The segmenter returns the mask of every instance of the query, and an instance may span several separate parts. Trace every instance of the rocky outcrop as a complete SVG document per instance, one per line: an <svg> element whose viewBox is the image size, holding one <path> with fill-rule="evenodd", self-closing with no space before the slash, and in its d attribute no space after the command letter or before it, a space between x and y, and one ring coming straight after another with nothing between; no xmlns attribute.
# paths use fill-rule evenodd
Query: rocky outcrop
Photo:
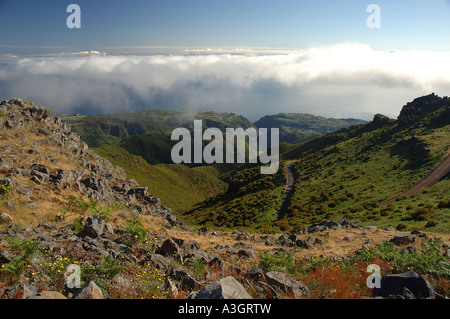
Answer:
<svg viewBox="0 0 450 319"><path fill-rule="evenodd" d="M252 299L244 287L232 276L229 276L224 278L207 285L202 289L198 291L192 292L188 297L188 299Z"/></svg>
<svg viewBox="0 0 450 319"><path fill-rule="evenodd" d="M311 234L315 233L329 230L340 229L361 228L361 224L357 222L344 218L343 218L338 221L328 220L323 221L319 223L315 223L305 228L299 230L295 232L288 232L283 234L278 237L277 244L284 246L294 247L295 246L300 247L306 249L315 249L323 244L322 240L314 236L310 236L306 239L300 239L299 236L305 234Z"/></svg>
<svg viewBox="0 0 450 319"><path fill-rule="evenodd" d="M17 166L15 156L21 155L21 150L8 147L2 150L0 163L3 170L7 172L8 178L1 181L2 185L13 186L22 194L24 200L30 200L31 191L27 185L13 182L18 177L25 177L35 184L43 186L54 186L58 189L73 188L81 192L85 197L94 199L102 203L109 203L114 202L133 208L138 214L162 216L167 222L167 227L185 227L182 221L172 214L171 209L163 206L158 198L148 193L147 188L139 185L135 180L125 178L123 169L96 155L93 151L89 150L87 144L83 142L78 134L71 131L71 127L66 123L61 122L60 118L52 116L50 109L34 105L16 98L8 101L3 101L0 105L0 110L3 116L0 117L0 126L12 131L22 129L26 129L40 137L39 143L46 146L57 146L72 156L73 162L78 164L78 169L72 170L55 167L51 168L41 163L35 163L29 166ZM38 152L39 145L37 145L32 152Z"/></svg>

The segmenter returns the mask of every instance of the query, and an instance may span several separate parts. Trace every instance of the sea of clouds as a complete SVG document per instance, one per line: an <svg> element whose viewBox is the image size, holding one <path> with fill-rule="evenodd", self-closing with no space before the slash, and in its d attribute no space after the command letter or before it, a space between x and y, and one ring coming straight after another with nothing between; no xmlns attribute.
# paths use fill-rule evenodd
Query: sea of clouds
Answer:
<svg viewBox="0 0 450 319"><path fill-rule="evenodd" d="M88 113L106 113L143 108L211 110L241 114L255 121L264 115L285 112L298 112L333 117L350 117L370 119L378 112L395 118L404 104L416 97L434 92L439 95L448 95L450 88L450 52L410 51L377 51L364 44L354 43L345 43L337 45L299 50L237 49L231 50L213 49L175 50L162 54L114 54L95 51L41 56L0 56L0 99L17 97L50 107L58 114Z"/></svg>

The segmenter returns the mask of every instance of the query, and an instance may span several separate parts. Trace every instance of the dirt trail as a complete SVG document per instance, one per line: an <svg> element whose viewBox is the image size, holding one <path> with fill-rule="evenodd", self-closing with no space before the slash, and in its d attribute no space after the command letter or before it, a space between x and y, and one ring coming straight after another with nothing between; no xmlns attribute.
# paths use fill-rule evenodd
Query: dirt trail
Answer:
<svg viewBox="0 0 450 319"><path fill-rule="evenodd" d="M287 211L290 201L290 199L293 193L293 188L295 179L294 174L294 170L293 166L295 162L296 161L291 161L286 164L285 168L287 179L287 184L284 195L279 208L278 211L277 215L275 216L273 221L281 220L283 218Z"/></svg>
<svg viewBox="0 0 450 319"><path fill-rule="evenodd" d="M425 188L429 187L433 185L450 173L450 154L449 154L438 164L419 182L414 186L408 190L390 199L379 204L382 205L387 205L396 201L400 197L410 197L418 193Z"/></svg>

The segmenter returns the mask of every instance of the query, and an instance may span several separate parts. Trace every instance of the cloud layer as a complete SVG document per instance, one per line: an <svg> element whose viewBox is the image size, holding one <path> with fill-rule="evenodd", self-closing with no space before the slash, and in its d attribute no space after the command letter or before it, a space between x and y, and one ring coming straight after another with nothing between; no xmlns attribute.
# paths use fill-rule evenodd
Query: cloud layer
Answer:
<svg viewBox="0 0 450 319"><path fill-rule="evenodd" d="M237 50L238 54L209 50L205 53L182 51L175 55L106 55L95 52L88 54L22 58L8 57L0 58L0 98L21 97L52 108L57 112L70 114L77 112L100 113L110 113L123 110L143 108L178 109L182 108L213 110L238 113L255 120L264 115L285 112L301 112L334 117L370 117L377 112L393 117L397 115L402 105L415 97L433 92L446 96L450 91L450 52L399 51L395 52L385 52L375 51L363 44L346 43L333 46L278 53L246 50Z"/></svg>

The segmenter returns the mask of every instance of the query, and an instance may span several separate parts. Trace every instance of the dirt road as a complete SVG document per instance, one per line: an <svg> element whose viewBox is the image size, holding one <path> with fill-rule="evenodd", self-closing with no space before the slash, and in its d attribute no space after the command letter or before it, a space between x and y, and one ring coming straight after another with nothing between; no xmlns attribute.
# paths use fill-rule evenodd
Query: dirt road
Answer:
<svg viewBox="0 0 450 319"><path fill-rule="evenodd" d="M410 197L418 193L424 189L433 185L450 173L450 154L449 154L438 164L419 182L414 186L408 190L403 193L396 196L384 202L380 203L380 205L387 205L396 201L397 198L405 196L406 197Z"/></svg>
<svg viewBox="0 0 450 319"><path fill-rule="evenodd" d="M290 201L290 199L293 193L293 188L295 179L293 166L295 162L296 161L291 161L293 162L288 162L285 167L285 169L287 181L285 192L276 216L275 216L273 221L281 220L283 218L287 211Z"/></svg>

